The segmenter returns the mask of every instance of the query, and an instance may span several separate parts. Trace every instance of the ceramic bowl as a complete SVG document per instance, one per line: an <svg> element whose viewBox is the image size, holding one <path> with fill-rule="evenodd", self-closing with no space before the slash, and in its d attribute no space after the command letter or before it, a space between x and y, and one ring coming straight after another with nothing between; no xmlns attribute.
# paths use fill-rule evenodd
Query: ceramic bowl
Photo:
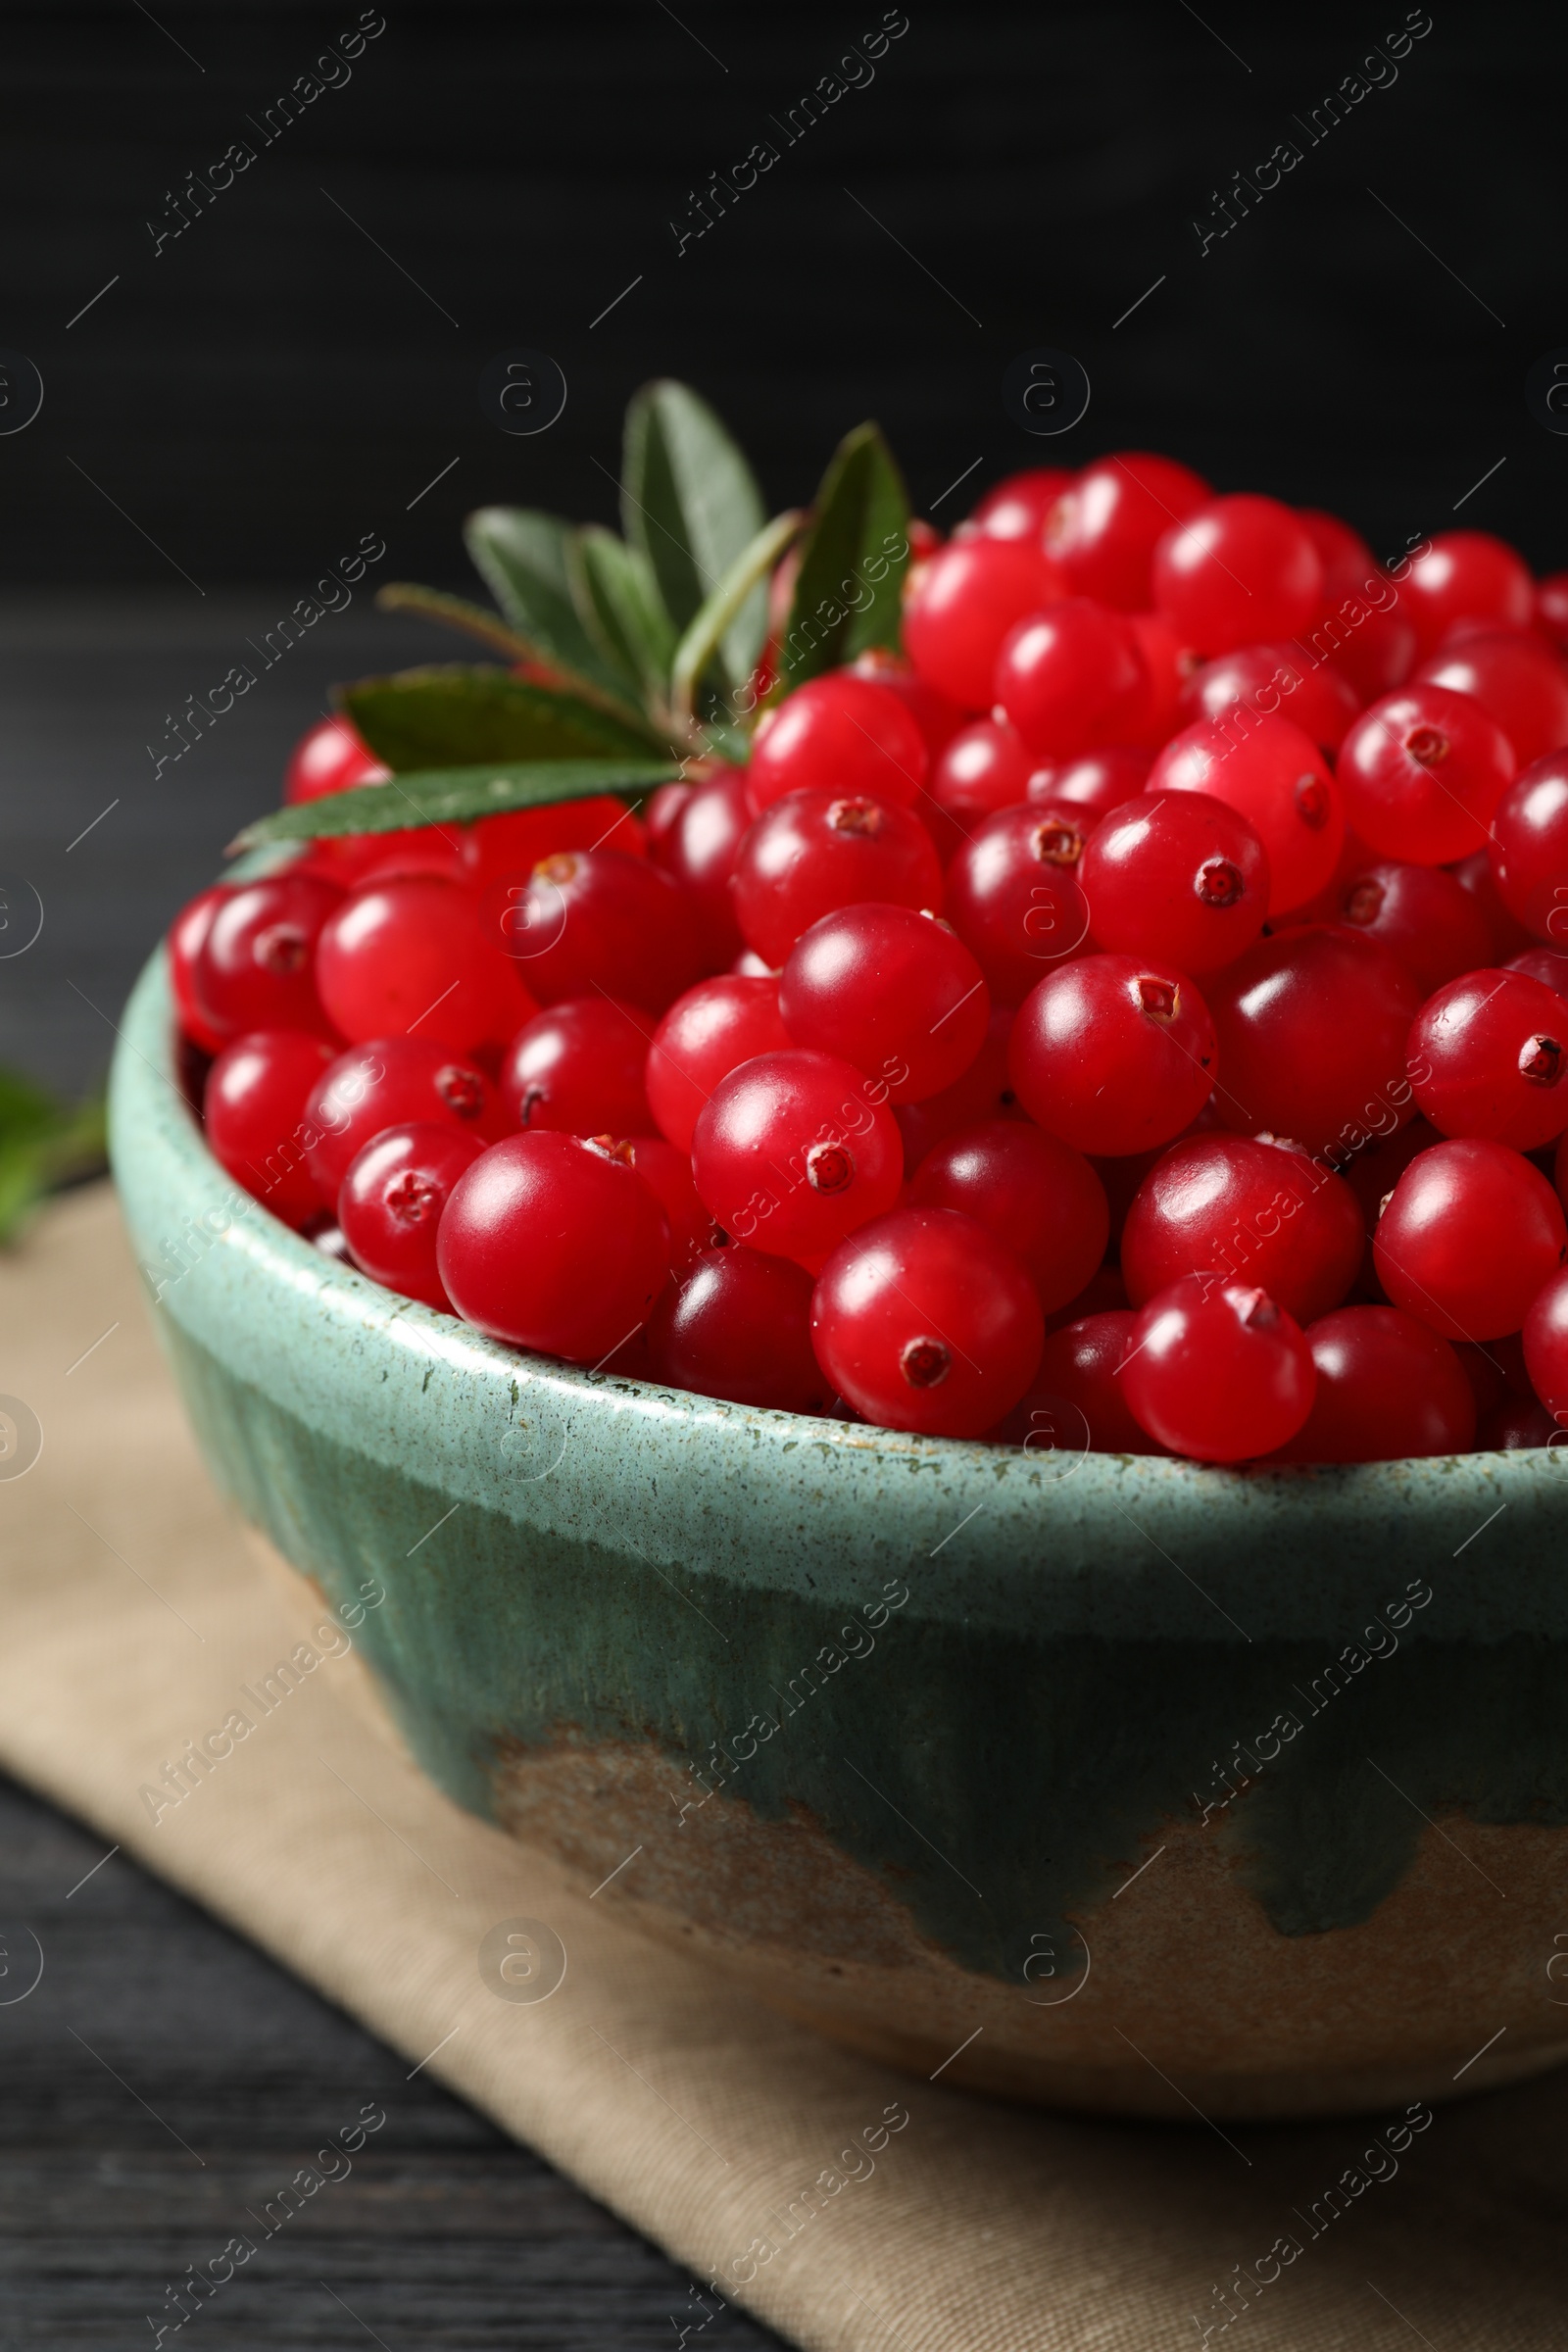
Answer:
<svg viewBox="0 0 1568 2352"><path fill-rule="evenodd" d="M1568 1480L1555 1453L1486 1454L1322 1470L1220 1472L1172 1459L1003 1449L744 1408L512 1351L354 1273L276 1222L219 1169L177 1087L163 955L132 996L112 1082L114 1170L157 1322L213 1476L301 1580L342 1604L372 1575L387 1593L358 1636L400 1735L452 1797L554 1857L628 1921L742 1977L764 1999L850 2044L942 2079L1052 2104L1139 2114L1293 2115L1462 2094L1568 2056Z"/></svg>

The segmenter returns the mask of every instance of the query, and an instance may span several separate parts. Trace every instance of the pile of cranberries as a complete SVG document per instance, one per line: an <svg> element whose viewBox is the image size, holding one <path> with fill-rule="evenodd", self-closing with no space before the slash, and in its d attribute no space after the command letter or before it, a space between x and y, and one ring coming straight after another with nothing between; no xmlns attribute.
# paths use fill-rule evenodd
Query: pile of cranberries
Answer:
<svg viewBox="0 0 1568 2352"><path fill-rule="evenodd" d="M744 769L702 759L635 815L613 797L400 833L319 839L268 878L214 886L177 916L169 945L187 1070L216 1158L273 1213L382 1283L515 1347L725 1399L1040 1450L1178 1453L1207 1462L1356 1460L1548 1445L1568 1410L1568 574L1538 583L1512 549L1480 531L1450 531L1385 569L1344 521L1254 495L1221 495L1172 460L1128 454L1000 483L947 544L926 533L904 595L903 648L813 678L765 711ZM384 774L345 721L325 720L295 751L284 797L337 792Z"/></svg>

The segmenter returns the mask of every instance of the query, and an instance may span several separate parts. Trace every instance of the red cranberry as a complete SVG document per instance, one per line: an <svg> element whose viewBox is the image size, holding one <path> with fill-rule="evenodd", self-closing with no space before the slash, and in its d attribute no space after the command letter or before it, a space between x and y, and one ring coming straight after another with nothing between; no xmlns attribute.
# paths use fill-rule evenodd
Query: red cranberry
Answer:
<svg viewBox="0 0 1568 2352"><path fill-rule="evenodd" d="M414 1122L387 1126L356 1153L344 1174L337 1197L338 1221L354 1262L369 1277L402 1294L447 1312L453 1311L437 1268L438 1228L448 1200L460 1177L476 1161L483 1148L477 1139L442 1122Z"/></svg>
<svg viewBox="0 0 1568 2352"><path fill-rule="evenodd" d="M201 892L182 907L170 926L167 936L170 981L178 1025L183 1034L206 1053L214 1055L221 1051L226 1038L205 1015L196 993L196 965L217 912L233 894L234 885L220 882Z"/></svg>
<svg viewBox="0 0 1568 2352"><path fill-rule="evenodd" d="M644 1322L668 1274L668 1242L664 1210L626 1157L598 1144L538 1129L492 1145L457 1182L440 1221L437 1255L440 1278L459 1314L493 1339L591 1365L602 1362Z"/></svg>
<svg viewBox="0 0 1568 2352"><path fill-rule="evenodd" d="M1303 1425L1312 1405L1316 1376L1309 1345L1295 1319L1262 1289L1244 1281L1216 1282L1206 1274L1188 1275L1151 1298L1135 1319L1126 1355L1118 1375L1123 1395L1139 1424L1174 1451L1213 1462L1240 1461L1275 1452Z"/></svg>
<svg viewBox="0 0 1568 2352"><path fill-rule="evenodd" d="M320 719L301 737L291 754L284 773L283 800L286 805L309 802L362 785L389 781L391 771L381 764L347 719L336 715Z"/></svg>
<svg viewBox="0 0 1568 2352"><path fill-rule="evenodd" d="M865 796L839 796L825 790L793 793L769 808L744 837L735 866L735 910L743 936L773 969L782 965L797 938L815 921L842 906L875 900L934 911L943 906L943 879L936 851L920 819L907 809Z"/></svg>
<svg viewBox="0 0 1568 2352"><path fill-rule="evenodd" d="M756 1408L821 1414L829 1405L829 1385L817 1363L810 1338L811 1277L792 1260L738 1244L703 1251L662 1297L650 1321L649 1344L655 1378L680 1388Z"/></svg>
<svg viewBox="0 0 1568 2352"><path fill-rule="evenodd" d="M234 889L215 910L191 969L192 994L209 1034L227 1039L261 1028L296 1028L330 1034L333 1020L318 994L318 939L343 898L337 887L315 876L288 871Z"/></svg>
<svg viewBox="0 0 1568 2352"><path fill-rule="evenodd" d="M1533 945L1530 932L1509 910L1499 895L1493 875L1489 851L1482 848L1447 869L1478 906L1487 925L1493 947L1488 960L1497 964Z"/></svg>
<svg viewBox="0 0 1568 2352"><path fill-rule="evenodd" d="M991 708L997 660L1003 641L1016 622L1050 605L1065 592L1061 575L1037 546L981 536L951 543L911 573L905 597L903 639L916 670L940 691L970 711Z"/></svg>
<svg viewBox="0 0 1568 2352"><path fill-rule="evenodd" d="M661 1021L648 1051L645 1077L648 1101L660 1132L682 1152L689 1152L698 1116L720 1080L741 1064L759 1054L789 1049L790 1041L778 1009L778 980L727 974L700 982L676 1001Z"/></svg>
<svg viewBox="0 0 1568 2352"><path fill-rule="evenodd" d="M1404 1061L1408 1029L1421 1001L1419 988L1401 962L1370 939L1340 930L1304 928L1262 939L1233 965L1207 979L1206 990L1219 1051L1215 1110L1225 1127L1244 1133L1271 1132L1338 1164L1362 1148L1370 1136L1391 1133L1410 1117L1414 1105Z"/></svg>
<svg viewBox="0 0 1568 2352"><path fill-rule="evenodd" d="M1568 1000L1568 952L1544 947L1534 947L1525 950L1509 958L1503 968L1511 972L1519 972L1545 985L1561 999Z"/></svg>
<svg viewBox="0 0 1568 2352"><path fill-rule="evenodd" d="M307 1153L315 1132L307 1116L307 1102L318 1079L332 1058L332 1047L318 1036L296 1030L260 1030L235 1039L220 1054L207 1078L204 1101L207 1146L222 1167L284 1223L299 1229L320 1215L325 1203L312 1176Z"/></svg>
<svg viewBox="0 0 1568 2352"><path fill-rule="evenodd" d="M532 1002L508 961L481 934L476 904L469 891L433 875L413 875L371 886L349 897L324 925L317 955L317 978L324 1007L340 1034L352 1041L411 1032L464 1054L485 1041L509 1037L532 1009Z"/></svg>
<svg viewBox="0 0 1568 2352"><path fill-rule="evenodd" d="M889 1102L917 1101L953 1086L973 1061L985 1038L991 1006L979 965L954 932L934 917L893 905L871 903L846 907L822 918L800 937L781 972L778 1003L785 1027L794 1045L837 1055L885 1087Z"/></svg>
<svg viewBox="0 0 1568 2352"><path fill-rule="evenodd" d="M1400 1177L1383 1210L1373 1242L1377 1273L1391 1301L1450 1339L1486 1341L1519 1330L1536 1295L1561 1264L1568 1245L1568 1231L1556 1194L1539 1170L1513 1149L1488 1139L1472 1138L1440 1143L1418 1156Z"/></svg>
<svg viewBox="0 0 1568 2352"><path fill-rule="evenodd" d="M1200 665L1187 681L1181 699L1182 714L1190 724L1203 718L1222 720L1239 711L1253 716L1281 714L1307 734L1324 753L1333 754L1361 708L1360 700L1346 678L1324 663L1307 663L1297 645L1278 643L1245 645Z"/></svg>
<svg viewBox="0 0 1568 2352"><path fill-rule="evenodd" d="M354 1046L331 1060L313 1089L307 1109L316 1134L310 1150L311 1170L323 1199L333 1202L350 1163L368 1143L387 1127L437 1124L488 1143L504 1130L504 1118L491 1083L477 1066L423 1036L389 1036Z"/></svg>
<svg viewBox="0 0 1568 2352"><path fill-rule="evenodd" d="M1019 1008L1009 1043L1009 1066L1020 1102L1039 1124L1085 1153L1118 1155L1142 1151L1177 1136L1204 1104L1212 1088L1215 1057L1214 1028L1202 999L1190 979L1169 966L1107 953L1073 959L1040 981Z"/></svg>
<svg viewBox="0 0 1568 2352"><path fill-rule="evenodd" d="M1558 1429L1568 1428L1568 1268L1552 1273L1536 1296L1525 1318L1522 1333L1524 1359L1533 1388Z"/></svg>
<svg viewBox="0 0 1568 2352"><path fill-rule="evenodd" d="M1050 762L1032 769L1024 796L1031 806L1068 805L1081 809L1091 823L1142 794L1152 762L1150 753L1127 746L1114 746L1070 760Z"/></svg>
<svg viewBox="0 0 1568 2352"><path fill-rule="evenodd" d="M950 864L946 880L947 917L981 968L993 997L1005 1004L1019 1004L1048 967L1078 953L1088 934L1089 908L1078 882L1078 868L1092 818L1073 808L1052 809L1025 805L1002 809L980 823Z"/></svg>
<svg viewBox="0 0 1568 2352"><path fill-rule="evenodd" d="M491 939L507 954L536 1000L549 1004L599 989L659 1013L700 975L706 945L691 902L682 886L645 860L614 850L558 852L538 862L525 884L493 885L486 904Z"/></svg>
<svg viewBox="0 0 1568 2352"><path fill-rule="evenodd" d="M1262 1286L1303 1325L1338 1303L1349 1289L1363 1257L1364 1228L1359 1204L1348 1185L1290 1148L1250 1138L1208 1133L1170 1145L1144 1179L1129 1208L1121 1242L1121 1268L1131 1302L1137 1306L1189 1273Z"/></svg>
<svg viewBox="0 0 1568 2352"><path fill-rule="evenodd" d="M482 818L468 830L468 864L477 886L484 890L494 883L524 883L539 860L561 852L609 848L627 856L642 857L649 853L644 826L623 802L612 796L593 796ZM678 785L660 789L688 798L698 787Z"/></svg>
<svg viewBox="0 0 1568 2352"><path fill-rule="evenodd" d="M704 928L703 960L718 967L732 959L743 944L735 919L731 883L740 843L754 818L745 774L733 770L712 781L693 787L652 850L652 860L684 886L690 904L699 910Z"/></svg>
<svg viewBox="0 0 1568 2352"><path fill-rule="evenodd" d="M1537 761L1507 790L1495 807L1491 830L1490 872L1505 909L1539 940L1568 946L1568 752L1558 752Z"/></svg>
<svg viewBox="0 0 1568 2352"><path fill-rule="evenodd" d="M630 1137L618 1149L630 1157L628 1161L659 1201L666 1220L671 1271L678 1276L704 1251L713 1248L719 1239L712 1220L695 1190L689 1157L662 1138L644 1134ZM614 1140L601 1135L597 1140L603 1145Z"/></svg>
<svg viewBox="0 0 1568 2352"><path fill-rule="evenodd" d="M1336 887L1328 918L1357 930L1397 956L1428 994L1462 972L1475 970L1493 959L1492 936L1482 907L1451 872L1436 866L1374 860L1360 865Z"/></svg>
<svg viewBox="0 0 1568 2352"><path fill-rule="evenodd" d="M891 1207L900 1190L903 1168L902 1139L887 1103L853 1065L831 1054L791 1050L755 1057L720 1082L697 1121L693 1139L693 1170L699 1193L724 1232L732 1238L792 1258L815 1272L845 1234Z"/></svg>
<svg viewBox="0 0 1568 2352"><path fill-rule="evenodd" d="M935 1144L907 1187L910 1206L955 1209L975 1219L1017 1253L1034 1282L1043 1311L1049 1314L1077 1298L1102 1261L1108 1238L1109 1216L1103 1188L1089 1161L1067 1145L1025 1121L1001 1119L970 1128Z"/></svg>
<svg viewBox="0 0 1568 2352"><path fill-rule="evenodd" d="M900 697L885 686L848 671L834 671L809 680L762 718L756 733L748 778L753 804L760 810L796 791L825 789L841 795L867 794L893 806L907 807L916 800L924 783L929 759L919 727Z"/></svg>
<svg viewBox="0 0 1568 2352"><path fill-rule="evenodd" d="M1162 613L1136 612L1125 614L1126 624L1145 668L1146 696L1130 728L1130 740L1151 757L1179 727L1181 698L1200 660Z"/></svg>
<svg viewBox="0 0 1568 2352"><path fill-rule="evenodd" d="M1333 875L1343 843L1346 818L1339 792L1318 748L1304 731L1285 717L1264 715L1238 734L1239 722L1200 721L1175 736L1154 759L1145 791L1196 791L1226 803L1248 820L1261 840L1269 861L1271 917L1303 905L1320 891Z"/></svg>
<svg viewBox="0 0 1568 2352"><path fill-rule="evenodd" d="M1267 858L1255 830L1232 807L1195 792L1145 794L1104 817L1086 845L1079 871L1096 944L1102 949L1155 957L1190 973L1204 973L1233 961L1261 932L1271 888Z"/></svg>
<svg viewBox="0 0 1568 2352"><path fill-rule="evenodd" d="M1534 627L1538 633L1560 653L1568 652L1568 572L1558 571L1536 582L1535 595Z"/></svg>
<svg viewBox="0 0 1568 2352"><path fill-rule="evenodd" d="M1016 1407L987 1435L991 1443L1017 1446L1032 1455L1068 1454L1086 1445L1088 1450L1136 1454L1166 1453L1169 1449L1143 1430L1132 1415L1115 1375L1129 1348L1134 1314L1124 1307L1088 1313L1048 1335L1034 1381Z"/></svg>
<svg viewBox="0 0 1568 2352"><path fill-rule="evenodd" d="M1207 483L1175 461L1147 452L1117 452L1089 466L1052 511L1047 523L1047 546L1068 579L1071 593L1091 596L1127 612L1142 612L1152 605L1152 563L1155 546L1172 523L1182 521L1211 496Z"/></svg>
<svg viewBox="0 0 1568 2352"><path fill-rule="evenodd" d="M954 736L935 763L929 790L927 821L934 831L941 816L952 820L939 846L950 858L982 817L1024 800L1035 761L1022 740L1006 722L988 717L972 720Z"/></svg>
<svg viewBox="0 0 1568 2352"><path fill-rule="evenodd" d="M1479 703L1509 741L1517 767L1523 769L1547 753L1568 745L1568 671L1559 658L1531 633L1489 630L1470 634L1435 654L1415 672L1414 685L1431 684L1467 695Z"/></svg>
<svg viewBox="0 0 1568 2352"><path fill-rule="evenodd" d="M1240 494L1215 498L1171 526L1159 540L1152 559L1153 602L1190 645L1210 656L1247 644L1293 636L1309 622L1320 606L1324 570L1309 532L1290 509L1267 497Z"/></svg>
<svg viewBox="0 0 1568 2352"><path fill-rule="evenodd" d="M985 536L1005 540L1021 540L1038 546L1042 540L1048 515L1058 499L1072 486L1075 476L1069 468L1042 467L1017 471L993 484L972 511L970 521Z"/></svg>
<svg viewBox="0 0 1568 2352"><path fill-rule="evenodd" d="M1139 652L1124 620L1112 609L1086 598L1067 598L1019 622L1006 636L998 655L994 688L996 703L1030 750L1042 759L1068 760L1101 746L1127 740L1148 698L1148 682Z"/></svg>
<svg viewBox="0 0 1568 2352"><path fill-rule="evenodd" d="M501 1067L500 1086L507 1111L514 1127L593 1136L607 1131L615 1137L647 1133L655 1126L643 1082L654 1023L646 1010L621 1004L606 995L596 993L556 1004L524 1023L511 1042Z"/></svg>
<svg viewBox="0 0 1568 2352"><path fill-rule="evenodd" d="M872 1424L951 1438L978 1438L1017 1402L1035 1372L1045 1335L1040 1305L1028 1273L1013 1251L977 1221L952 1209L909 1207L878 1218L841 1242L824 1266L812 1299L812 1337L819 1362L836 1389Z"/></svg>
<svg viewBox="0 0 1568 2352"><path fill-rule="evenodd" d="M1343 1307L1313 1323L1305 1334L1316 1371L1314 1401L1307 1420L1275 1458L1285 1461L1329 1463L1412 1458L1467 1452L1474 1441L1477 1414L1470 1387L1453 1348L1427 1325L1394 1307L1362 1304Z"/></svg>
<svg viewBox="0 0 1568 2352"><path fill-rule="evenodd" d="M1457 529L1436 536L1428 549L1411 564L1401 593L1415 626L1422 655L1434 650L1456 620L1476 618L1517 629L1528 627L1534 615L1535 586L1528 568L1512 549L1492 534Z"/></svg>
<svg viewBox="0 0 1568 2352"><path fill-rule="evenodd" d="M1409 1035L1409 1070L1417 1102L1432 1124L1445 1136L1484 1136L1526 1152L1556 1139L1568 1122L1568 1010L1551 987L1518 972L1474 969L1445 986L1420 1008Z"/></svg>
<svg viewBox="0 0 1568 2352"><path fill-rule="evenodd" d="M896 1104L894 1112L904 1140L906 1173L911 1177L929 1151L942 1139L988 1121L1004 1118L1022 1119L1007 1065L1008 1039L1014 1015L1010 1007L993 1005L983 1045L972 1063L953 1086L920 1102Z"/></svg>
<svg viewBox="0 0 1568 2352"><path fill-rule="evenodd" d="M926 680L902 657L883 647L870 647L858 656L851 665L851 674L869 680L896 694L913 718L925 743L929 761L934 762L955 735L966 724L968 711Z"/></svg>

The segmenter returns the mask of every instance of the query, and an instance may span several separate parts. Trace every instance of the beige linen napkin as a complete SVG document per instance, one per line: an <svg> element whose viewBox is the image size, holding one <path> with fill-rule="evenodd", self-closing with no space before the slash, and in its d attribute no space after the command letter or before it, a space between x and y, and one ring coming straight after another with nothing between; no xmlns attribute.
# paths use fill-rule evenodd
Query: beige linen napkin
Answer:
<svg viewBox="0 0 1568 2352"><path fill-rule="evenodd" d="M140 1789L254 1691L300 1634L293 1605L208 1484L161 1362L111 1196L98 1187L55 1205L0 1273L0 1763L229 1922L559 2166L688 2266L694 2289L672 2319L672 2338L692 2343L724 2296L818 2352L1144 2352L1230 2336L1235 2352L1542 2352L1568 2344L1568 2074L1446 2106L1393 2157L1377 2118L1289 2128L1127 2126L1017 2110L881 2069L818 2040L565 1887L554 1867L454 1807L386 1742L365 1701L357 1653L324 1658L181 1803L153 1819ZM566 1972L548 1999L514 1999L554 1976L555 1937Z"/></svg>

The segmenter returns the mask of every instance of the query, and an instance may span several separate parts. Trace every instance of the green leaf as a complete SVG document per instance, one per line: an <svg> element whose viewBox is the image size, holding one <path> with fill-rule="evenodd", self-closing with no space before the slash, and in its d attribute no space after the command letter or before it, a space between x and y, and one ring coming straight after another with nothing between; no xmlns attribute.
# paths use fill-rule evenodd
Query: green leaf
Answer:
<svg viewBox="0 0 1568 2352"><path fill-rule="evenodd" d="M877 424L868 421L847 435L835 453L819 489L780 647L780 684L785 693L823 671L844 664L870 647L899 647L903 581L908 561L908 500L900 472Z"/></svg>
<svg viewBox="0 0 1568 2352"><path fill-rule="evenodd" d="M47 1193L61 1182L98 1172L105 1165L105 1112L101 1095L71 1110L22 1073L0 1066L0 1244L9 1244Z"/></svg>
<svg viewBox="0 0 1568 2352"><path fill-rule="evenodd" d="M603 527L589 524L574 534L567 560L578 612L605 655L637 678L645 703L662 703L667 692L676 637L649 564L641 552Z"/></svg>
<svg viewBox="0 0 1568 2352"><path fill-rule="evenodd" d="M488 507L469 514L464 527L466 550L511 625L544 661L556 664L622 703L636 700L637 672L607 656L587 630L572 594L569 553L574 527L556 516L534 510Z"/></svg>
<svg viewBox="0 0 1568 2352"><path fill-rule="evenodd" d="M634 395L627 412L622 488L622 514L626 539L646 557L675 630L682 633L766 520L761 495L744 456L709 406L686 386L667 379L652 382ZM761 651L766 627L766 592L759 585L726 628L720 649L730 684L748 678Z"/></svg>
<svg viewBox="0 0 1568 2352"><path fill-rule="evenodd" d="M415 770L390 783L365 786L279 808L247 826L229 847L232 854L276 842L375 833L445 824L467 825L487 816L610 793L634 800L660 784L680 779L680 761L642 760L539 760Z"/></svg>
<svg viewBox="0 0 1568 2352"><path fill-rule="evenodd" d="M495 760L564 760L627 756L640 759L668 748L656 734L624 723L575 696L525 682L497 667L455 664L421 667L337 689L337 699L372 752L396 772Z"/></svg>
<svg viewBox="0 0 1568 2352"><path fill-rule="evenodd" d="M678 725L691 719L698 688L723 638L759 585L765 580L806 520L802 511L790 511L775 517L743 549L688 625L674 656L671 676L671 706Z"/></svg>
<svg viewBox="0 0 1568 2352"><path fill-rule="evenodd" d="M379 589L374 600L377 610L413 612L468 633L514 662L535 658L535 648L491 612L464 598L416 583L391 582Z"/></svg>

